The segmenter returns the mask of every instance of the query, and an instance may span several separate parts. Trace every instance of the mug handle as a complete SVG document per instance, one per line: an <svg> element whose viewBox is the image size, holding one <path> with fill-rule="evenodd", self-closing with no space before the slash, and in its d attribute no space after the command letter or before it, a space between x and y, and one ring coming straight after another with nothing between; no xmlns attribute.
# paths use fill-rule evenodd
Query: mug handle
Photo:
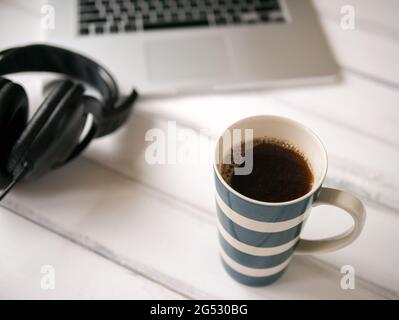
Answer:
<svg viewBox="0 0 399 320"><path fill-rule="evenodd" d="M349 213L354 221L354 223L352 227L346 231L338 235L324 239L318 240L312 240L300 239L294 254L302 255L311 254L326 253L340 249L352 243L360 234L364 225L366 217L365 209L362 203L358 198L351 194L343 191L331 188L322 188L317 200L313 204L313 206L326 205L326 204L338 207Z"/></svg>

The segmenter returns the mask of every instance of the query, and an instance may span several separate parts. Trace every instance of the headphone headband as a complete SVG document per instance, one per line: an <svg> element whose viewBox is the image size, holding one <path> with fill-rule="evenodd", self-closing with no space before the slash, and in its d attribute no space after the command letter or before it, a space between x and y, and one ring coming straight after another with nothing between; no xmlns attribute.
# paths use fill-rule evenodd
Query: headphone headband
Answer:
<svg viewBox="0 0 399 320"><path fill-rule="evenodd" d="M127 118L131 109L131 105L137 97L137 92L133 89L130 95L121 102L119 100L119 92L117 84L110 73L104 68L92 60L84 56L65 49L47 45L39 44L12 48L0 52L0 76L10 74L22 72L50 72L64 74L70 77L75 78L89 85L98 90L102 97L104 103L97 103L100 101L93 99L85 99L84 103L87 111L93 114L95 118L97 128L96 137L103 136L112 132L118 128Z"/></svg>

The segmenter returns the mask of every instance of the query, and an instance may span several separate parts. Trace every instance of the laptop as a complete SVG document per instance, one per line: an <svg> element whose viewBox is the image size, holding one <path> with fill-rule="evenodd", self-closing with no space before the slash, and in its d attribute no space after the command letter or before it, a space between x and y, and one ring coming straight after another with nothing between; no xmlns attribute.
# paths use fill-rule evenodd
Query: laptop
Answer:
<svg viewBox="0 0 399 320"><path fill-rule="evenodd" d="M109 68L119 82L123 92L128 92L134 85L142 93L169 93L216 90L228 90L298 84L337 79L339 70L319 23L317 14L310 0L68 0L47 0L48 7L55 13L54 26L45 30L45 39L85 54Z"/></svg>

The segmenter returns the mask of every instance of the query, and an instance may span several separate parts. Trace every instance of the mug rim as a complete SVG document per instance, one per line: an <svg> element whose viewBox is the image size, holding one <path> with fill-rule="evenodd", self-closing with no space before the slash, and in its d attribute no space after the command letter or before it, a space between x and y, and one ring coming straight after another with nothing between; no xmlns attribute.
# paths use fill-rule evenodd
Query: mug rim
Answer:
<svg viewBox="0 0 399 320"><path fill-rule="evenodd" d="M299 122L291 119L287 117L275 115L256 115L241 119L231 124L218 136L215 147L215 157L213 163L213 168L218 178L227 189L234 194L240 198L252 203L260 205L275 206L290 205L301 201L307 198L315 193L320 188L324 181L327 173L328 165L328 158L326 150L321 140L315 132L306 126ZM219 151L218 148L220 139L223 134L228 130L234 126L242 122L251 120L255 120L257 118L276 119L280 121L287 122L296 126L300 127L308 133L313 136L318 143L323 154L323 161L324 167L320 179L316 186L313 186L311 190L302 196L298 198L291 200L283 202L270 202L262 201L250 198L240 193L235 190L224 180L219 171L215 159L216 155Z"/></svg>

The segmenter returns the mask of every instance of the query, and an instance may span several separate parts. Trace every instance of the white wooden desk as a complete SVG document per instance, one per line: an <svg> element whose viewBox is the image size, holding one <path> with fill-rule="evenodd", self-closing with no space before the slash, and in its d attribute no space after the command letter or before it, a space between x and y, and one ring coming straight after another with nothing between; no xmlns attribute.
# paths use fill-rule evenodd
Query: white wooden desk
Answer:
<svg viewBox="0 0 399 320"><path fill-rule="evenodd" d="M127 126L110 137L94 143L84 157L34 183L23 184L7 198L0 209L0 298L149 298L170 299L189 298L318 299L322 298L363 299L399 298L399 108L399 25L397 21L398 1L316 0L322 22L343 73L343 81L330 85L209 95L169 97L142 97ZM295 257L284 277L271 287L251 288L236 284L223 270L218 257L214 207L212 172L210 164L185 164L149 166L144 160L145 144L144 137L146 130L155 127L166 129L168 120L176 121L179 128L209 129L208 136L201 139L213 141L218 133L230 122L254 114L276 114L291 117L309 126L319 134L329 151L330 163L327 184L354 192L365 201L368 217L363 233L354 244L335 253L314 257ZM38 24L40 13L35 5L3 0L0 4L0 47L39 40ZM331 235L348 226L351 220L328 206L314 210L303 236L315 238ZM340 28L340 9L342 4L354 4L356 11L356 30L346 32ZM349 264L356 269L356 290L342 290L340 267ZM43 290L40 286L42 265L51 265L56 269L55 290Z"/></svg>

